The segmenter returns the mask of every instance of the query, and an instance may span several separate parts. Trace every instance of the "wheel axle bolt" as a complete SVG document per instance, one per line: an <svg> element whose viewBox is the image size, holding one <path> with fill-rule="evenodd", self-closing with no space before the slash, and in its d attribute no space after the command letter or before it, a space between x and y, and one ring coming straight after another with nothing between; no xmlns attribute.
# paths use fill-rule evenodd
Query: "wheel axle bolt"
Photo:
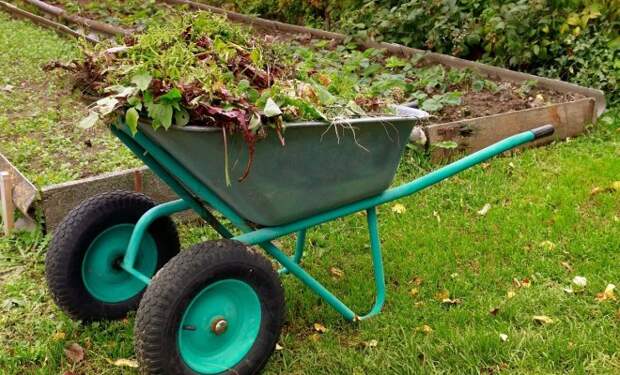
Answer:
<svg viewBox="0 0 620 375"><path fill-rule="evenodd" d="M215 332L215 335L220 335L224 333L227 329L228 325L228 323L225 319L221 318L218 318L214 319L211 325L211 329L214 334Z"/></svg>

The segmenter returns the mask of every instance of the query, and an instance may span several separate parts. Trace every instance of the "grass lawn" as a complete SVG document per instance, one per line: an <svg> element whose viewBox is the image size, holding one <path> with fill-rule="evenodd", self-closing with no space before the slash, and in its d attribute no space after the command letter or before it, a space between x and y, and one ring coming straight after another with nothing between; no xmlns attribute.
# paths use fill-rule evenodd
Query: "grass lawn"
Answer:
<svg viewBox="0 0 620 375"><path fill-rule="evenodd" d="M620 373L620 303L618 299L596 300L608 284L620 284L620 111L611 111L585 136L507 157L495 159L412 197L378 208L389 296L383 314L359 324L349 324L292 277L283 279L287 295L287 322L277 351L268 365L266 373L320 374L507 373L581 373L614 374ZM113 364L118 359L134 359L132 337L133 317L122 321L85 325L69 320L52 302L44 284L43 261L49 238L36 233L0 238L0 372L8 374L125 374L135 370ZM370 258L364 215L360 213L311 230L304 266L360 313L371 307L373 295ZM27 56L27 50L8 56L4 49L16 44L7 34L15 26L34 46L48 40L64 46L63 40L20 23L10 22L0 14L0 70L25 79L37 74L33 69L24 73L10 65L11 56ZM13 100L0 91L0 132L3 136L15 126L11 116L24 123L41 117L47 125L57 123L46 110L25 120L22 114L37 107L20 96ZM406 152L395 183L403 183L431 169L411 151ZM209 229L195 225L180 226L183 247L214 237ZM85 359L76 364L70 363L63 349L74 342L85 348ZM587 287L569 294L565 291L575 276L587 277ZM552 321L541 325L532 318L542 314ZM9 112L10 103L20 103L22 110ZM314 329L315 322L327 328L323 334ZM39 100L43 94L33 91L31 103ZM484 216L477 212L488 203L491 207ZM290 248L294 239L287 238L281 244ZM440 301L447 297L459 303L452 305ZM334 276L333 267L343 271L341 276ZM18 167L27 168L27 158Z"/></svg>
<svg viewBox="0 0 620 375"><path fill-rule="evenodd" d="M52 32L37 27L28 22L10 20L5 13L0 13L0 88L0 151L38 187L140 165L138 161L104 129L83 130L76 127L75 123L86 113L86 104L79 99L79 93L73 91L64 74L58 71L46 72L41 67L52 60L61 59L65 61L77 56L79 52L75 41L63 38Z"/></svg>

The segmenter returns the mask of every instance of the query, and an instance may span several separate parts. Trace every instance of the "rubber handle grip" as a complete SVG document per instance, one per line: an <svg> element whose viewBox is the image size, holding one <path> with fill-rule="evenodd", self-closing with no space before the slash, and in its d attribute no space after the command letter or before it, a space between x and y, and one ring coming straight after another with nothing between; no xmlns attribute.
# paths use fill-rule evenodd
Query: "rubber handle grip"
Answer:
<svg viewBox="0 0 620 375"><path fill-rule="evenodd" d="M552 135L554 133L555 129L553 125L548 124L532 129L531 131L534 135L534 139L538 139Z"/></svg>

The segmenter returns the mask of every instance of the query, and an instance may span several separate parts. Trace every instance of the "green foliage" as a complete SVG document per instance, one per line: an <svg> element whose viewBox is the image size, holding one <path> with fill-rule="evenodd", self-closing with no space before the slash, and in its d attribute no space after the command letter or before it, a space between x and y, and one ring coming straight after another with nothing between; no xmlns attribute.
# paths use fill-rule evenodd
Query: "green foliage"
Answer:
<svg viewBox="0 0 620 375"><path fill-rule="evenodd" d="M240 11L288 21L334 29L357 37L388 41L431 50L561 79L604 90L612 103L620 101L620 94L617 88L620 75L620 0L520 0L512 1L486 0L349 0L345 1L327 0L320 1L288 0L236 0L234 8Z"/></svg>

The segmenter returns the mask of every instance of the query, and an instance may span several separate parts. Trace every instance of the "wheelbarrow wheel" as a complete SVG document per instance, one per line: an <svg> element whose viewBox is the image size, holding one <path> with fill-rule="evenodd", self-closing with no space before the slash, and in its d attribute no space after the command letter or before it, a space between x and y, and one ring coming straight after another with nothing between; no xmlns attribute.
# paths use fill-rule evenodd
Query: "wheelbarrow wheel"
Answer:
<svg viewBox="0 0 620 375"><path fill-rule="evenodd" d="M47 283L53 299L59 307L74 319L88 321L123 318L130 311L137 308L146 286L123 270L120 265L135 224L145 212L155 206L155 202L143 194L125 191L115 191L100 194L85 200L73 209L69 213L56 229L48 250L45 263ZM178 235L174 222L168 217L163 217L153 223L145 235L137 257L135 267L145 275L151 276L178 252L180 247Z"/></svg>
<svg viewBox="0 0 620 375"><path fill-rule="evenodd" d="M180 253L159 271L146 291L137 313L134 332L137 358L144 373L173 375L188 374L256 374L263 368L274 349L280 334L284 316L284 292L277 274L268 260L239 242L230 240L221 240L202 243Z"/></svg>

